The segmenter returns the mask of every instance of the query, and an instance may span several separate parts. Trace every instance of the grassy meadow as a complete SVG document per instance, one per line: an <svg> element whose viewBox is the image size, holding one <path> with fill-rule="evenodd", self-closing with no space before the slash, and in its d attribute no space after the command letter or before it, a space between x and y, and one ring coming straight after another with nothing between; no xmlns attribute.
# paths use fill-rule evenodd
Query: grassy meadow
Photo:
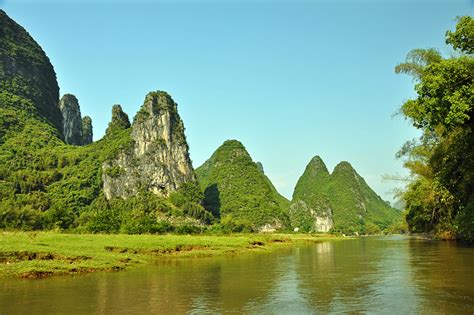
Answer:
<svg viewBox="0 0 474 315"><path fill-rule="evenodd" d="M133 266L151 262L155 258L165 256L188 257L194 257L220 255L233 255L247 252L268 251L283 246L308 242L315 242L336 238L330 235L288 234L244 234L222 235L137 235L115 234L69 234L53 232L5 232L0 232L0 278L40 278L55 275L78 274L99 271L117 271L129 268Z"/></svg>

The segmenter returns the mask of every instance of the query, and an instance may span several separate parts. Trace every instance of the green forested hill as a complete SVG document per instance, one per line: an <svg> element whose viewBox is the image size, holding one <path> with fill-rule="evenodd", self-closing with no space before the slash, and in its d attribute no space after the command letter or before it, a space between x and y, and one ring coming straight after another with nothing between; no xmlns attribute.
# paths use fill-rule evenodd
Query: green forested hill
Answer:
<svg viewBox="0 0 474 315"><path fill-rule="evenodd" d="M363 178L358 174L348 162L341 162L335 168L332 174L330 174L321 158L316 155L310 162L296 185L293 196L291 212L292 218L296 217L296 221L310 229L311 225L301 220L315 220L309 215L304 213L311 209L315 217L324 218L332 214L333 231L348 233L374 232L388 228L393 223L401 220L401 212L393 208L379 197L367 184Z"/></svg>
<svg viewBox="0 0 474 315"><path fill-rule="evenodd" d="M288 223L287 210L289 202L278 193L268 178L264 174L261 167L254 163L245 148L239 141L229 140L224 142L204 164L195 170L197 176L205 195L204 205L217 216L221 216L223 223L233 219L239 225L255 230L265 225L276 227L286 227Z"/></svg>
<svg viewBox="0 0 474 315"><path fill-rule="evenodd" d="M53 126L61 133L62 129L62 117L58 106L59 96L59 89L54 69L45 53L24 28L8 17L4 11L0 9L0 90L2 94L2 99L0 104L0 108L7 114L5 111L12 108L27 110L29 114L35 114L44 121ZM14 99L11 99L12 95L18 96ZM8 115L12 115L12 111L8 111ZM28 99L30 102L23 101ZM3 124L2 129L6 126Z"/></svg>
<svg viewBox="0 0 474 315"><path fill-rule="evenodd" d="M326 190L334 210L335 229L343 231L353 231L364 232L368 229L375 228L370 224L374 224L383 231L396 221L401 220L401 212L393 208L372 190L365 181L353 168L348 162L341 162L335 168L331 176L331 182L327 186Z"/></svg>

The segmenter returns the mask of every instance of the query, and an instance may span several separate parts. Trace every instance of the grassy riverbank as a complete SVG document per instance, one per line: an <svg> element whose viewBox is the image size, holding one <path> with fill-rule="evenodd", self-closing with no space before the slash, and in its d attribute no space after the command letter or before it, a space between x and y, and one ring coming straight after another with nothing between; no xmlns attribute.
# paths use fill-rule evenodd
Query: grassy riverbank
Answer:
<svg viewBox="0 0 474 315"><path fill-rule="evenodd" d="M146 263L159 256L205 256L237 254L245 252L270 250L290 244L319 241L336 238L328 235L282 234L256 235L252 234L218 235L135 235L113 234L109 235L95 234L66 234L51 232L1 232L0 237L0 278L37 278L65 274L75 274L99 271L116 271L129 268L135 265Z"/></svg>

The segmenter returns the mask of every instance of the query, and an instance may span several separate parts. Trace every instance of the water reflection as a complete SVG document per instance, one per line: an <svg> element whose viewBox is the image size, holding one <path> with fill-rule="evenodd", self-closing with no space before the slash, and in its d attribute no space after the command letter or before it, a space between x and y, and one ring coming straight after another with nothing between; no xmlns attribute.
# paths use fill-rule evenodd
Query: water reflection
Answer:
<svg viewBox="0 0 474 315"><path fill-rule="evenodd" d="M33 313L93 313L102 314L143 313L147 311L164 314L202 313L273 313L284 314L342 312L387 313L472 313L474 309L474 249L453 244L411 240L406 238L389 237L325 242L283 250L275 253L254 254L231 257L172 259L158 261L153 265L127 272L113 273L101 273L75 277L59 277L35 281L11 280L3 282L0 286L0 314Z"/></svg>
<svg viewBox="0 0 474 315"><path fill-rule="evenodd" d="M474 313L474 263L473 248L464 246L450 242L441 242L443 243L415 240L410 240L408 244L411 255L410 266L413 272L413 282L419 288L423 288L421 293L423 297L421 305L423 310L441 313Z"/></svg>

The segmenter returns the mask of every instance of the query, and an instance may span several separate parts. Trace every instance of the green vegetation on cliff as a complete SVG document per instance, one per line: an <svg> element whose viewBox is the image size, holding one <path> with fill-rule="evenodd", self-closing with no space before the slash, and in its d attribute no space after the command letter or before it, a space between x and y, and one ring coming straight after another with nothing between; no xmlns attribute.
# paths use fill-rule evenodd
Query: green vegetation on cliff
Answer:
<svg viewBox="0 0 474 315"><path fill-rule="evenodd" d="M16 115L7 116L2 110L0 117L3 121L14 119L16 125L10 124L8 128L3 128L4 133L0 147L0 228L29 229L77 229L95 232L155 233L176 232L181 233L196 232L200 230L200 221L209 222L209 217L200 205L188 202L186 191L177 191L174 195L175 200L181 198L184 202L175 204L169 200L144 191L128 199L117 198L109 201L103 197L103 163L116 157L118 153L128 149L132 145L131 128L115 128L113 133L96 142L86 146L73 146L64 144L56 135L54 128L17 107L13 111ZM29 102L15 96L6 99L4 92L0 98L7 105L16 100ZM183 193L185 197L176 197ZM107 169L109 173L114 169Z"/></svg>
<svg viewBox="0 0 474 315"><path fill-rule="evenodd" d="M315 220L314 216L327 220L331 214L333 223L331 230L335 232L348 233L376 233L388 229L391 225L401 221L401 212L393 208L379 197L367 184L363 178L358 174L348 162L341 162L335 168L332 174L330 174L321 158L317 156L311 160L297 184L293 195L292 206L290 213L292 220L299 223L303 230L307 230L313 226L313 222L307 220ZM311 208L315 215L311 215L307 213Z"/></svg>
<svg viewBox="0 0 474 315"><path fill-rule="evenodd" d="M122 109L121 105L117 104L115 104L112 108L112 118L106 130L106 135L109 136L116 132L120 132L120 130L122 130L127 129L131 127L130 121L128 116Z"/></svg>
<svg viewBox="0 0 474 315"><path fill-rule="evenodd" d="M59 96L59 90L54 69L45 53L24 28L8 17L4 11L0 9L0 91L7 96L15 95L21 99L29 101L28 104L22 101L6 102L5 98L1 98L0 108L4 110L12 107L18 109L27 110L29 114L36 114L38 118L55 127L60 135L62 131L62 116L58 106Z"/></svg>
<svg viewBox="0 0 474 315"><path fill-rule="evenodd" d="M456 52L449 58L444 58L436 49L414 49L408 54L406 62L399 65L395 69L397 73L405 73L413 76L416 82L415 89L417 97L404 103L401 108L401 112L414 126L422 131L422 136L406 143L397 155L405 159L405 165L411 172L412 180L403 196L407 211L406 220L412 232L433 232L444 238L457 238L468 241L474 241L474 83L474 19L469 16L460 17L455 32L450 31L446 32L446 43L452 46Z"/></svg>
<svg viewBox="0 0 474 315"><path fill-rule="evenodd" d="M104 163L112 161L122 152L127 151L133 146L132 131L128 117L118 105L113 107L113 117L105 138L82 147L64 144L62 130L64 121L58 106L59 90L54 70L46 55L24 29L9 18L4 12L0 11L0 204L0 228L29 230L36 229L74 229L93 232L160 233L172 231L180 233L201 231L203 223L208 223L213 219L200 204L201 200L188 200L192 186L184 186L173 194L173 198L165 198L154 195L146 189L142 189L129 199L116 198L108 201L104 196L103 185L104 171L109 175L118 175L121 169L103 169ZM66 95L63 103L65 110L72 110L75 118L73 131L84 129L86 133L76 132L76 136L84 137L84 143L92 142L92 128L91 119L87 117L81 120L78 102L74 96ZM155 92L148 94L171 99L169 95L163 92ZM175 122L178 129L184 131L181 120ZM67 108L66 100L71 100L74 108ZM178 135L180 142L185 142L184 135ZM83 143L82 137L73 142ZM176 111L175 103L172 109Z"/></svg>
<svg viewBox="0 0 474 315"><path fill-rule="evenodd" d="M243 145L239 141L229 140L224 142L204 164L195 170L197 176L205 195L204 206L216 216L221 218L221 224L235 225L235 230L243 229L256 230L266 225L278 228L288 227L289 223L287 214L288 202L285 198L278 194L275 188L250 156Z"/></svg>

